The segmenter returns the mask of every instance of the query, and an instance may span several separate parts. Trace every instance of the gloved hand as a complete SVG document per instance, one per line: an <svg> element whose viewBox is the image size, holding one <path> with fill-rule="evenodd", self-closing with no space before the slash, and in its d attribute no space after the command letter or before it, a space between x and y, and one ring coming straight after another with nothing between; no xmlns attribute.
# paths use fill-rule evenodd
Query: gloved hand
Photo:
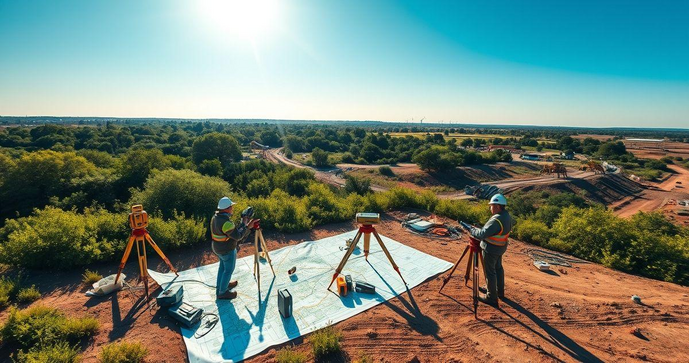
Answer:
<svg viewBox="0 0 689 363"><path fill-rule="evenodd" d="M472 230L472 226L469 224L465 222L461 221L459 222L461 226L461 227L468 231L470 231Z"/></svg>

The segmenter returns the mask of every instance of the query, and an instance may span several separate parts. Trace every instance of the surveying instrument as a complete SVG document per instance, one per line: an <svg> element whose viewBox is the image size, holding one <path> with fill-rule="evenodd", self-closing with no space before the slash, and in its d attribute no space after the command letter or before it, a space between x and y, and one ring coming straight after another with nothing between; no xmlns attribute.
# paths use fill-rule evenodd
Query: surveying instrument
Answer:
<svg viewBox="0 0 689 363"><path fill-rule="evenodd" d="M371 234L373 234L378 242L381 248L387 257L393 268L399 275L406 287L407 284L402 275L397 265L380 237L374 226L375 224L380 223L380 215L377 213L356 213L356 222L360 224L359 228L352 242L337 268L327 289L329 290L333 283L341 272L360 240L362 235L364 236L364 253L366 261L368 261L368 257L370 244Z"/></svg>
<svg viewBox="0 0 689 363"><path fill-rule="evenodd" d="M269 255L268 250L260 225L260 219L258 219L253 221L252 225L249 228L254 231L254 276L257 282L259 294L260 294L260 258L265 257L269 264L274 277L276 276L273 267L272 262ZM247 207L241 214L242 217L247 217L250 219L253 217L254 213L253 207Z"/></svg>
<svg viewBox="0 0 689 363"><path fill-rule="evenodd" d="M147 264L146 241L154 249L176 276L179 276L176 269L172 265L162 251L154 241L146 229L148 225L148 217L147 213L140 204L132 205L129 217L129 222L132 230L123 257L122 257L114 283L116 284L122 272L130 254L133 246L136 242L137 255L140 271L139 281L143 281L145 290L146 300L150 300L149 291L149 278Z"/></svg>
<svg viewBox="0 0 689 363"><path fill-rule="evenodd" d="M464 257L469 253L466 269L464 277L465 286L467 286L470 272L472 273L471 279L472 281L472 294L474 315L477 319L478 298L479 270L479 262L484 269L485 267L480 246L480 241L472 236L469 236L469 244L468 244L448 275L443 278L443 283L439 291L439 294L449 281ZM463 222L459 222L465 229L470 230L471 226Z"/></svg>

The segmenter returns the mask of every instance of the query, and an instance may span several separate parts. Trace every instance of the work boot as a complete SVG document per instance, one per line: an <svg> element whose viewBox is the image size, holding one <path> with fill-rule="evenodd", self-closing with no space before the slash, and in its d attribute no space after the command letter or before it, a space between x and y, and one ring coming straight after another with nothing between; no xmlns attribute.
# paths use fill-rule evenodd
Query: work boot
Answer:
<svg viewBox="0 0 689 363"><path fill-rule="evenodd" d="M237 297L237 293L233 291L228 291L218 296L217 295L216 299L221 300L231 300L236 298Z"/></svg>
<svg viewBox="0 0 689 363"><path fill-rule="evenodd" d="M478 289L480 293L487 294L487 288L484 286L480 286Z"/></svg>
<svg viewBox="0 0 689 363"><path fill-rule="evenodd" d="M498 306L498 301L496 300L490 300L485 297L479 296L478 299L479 301L488 305L490 305L497 308Z"/></svg>
<svg viewBox="0 0 689 363"><path fill-rule="evenodd" d="M238 281L236 280L232 281L228 284L228 290L230 290L236 287L237 287L238 283Z"/></svg>

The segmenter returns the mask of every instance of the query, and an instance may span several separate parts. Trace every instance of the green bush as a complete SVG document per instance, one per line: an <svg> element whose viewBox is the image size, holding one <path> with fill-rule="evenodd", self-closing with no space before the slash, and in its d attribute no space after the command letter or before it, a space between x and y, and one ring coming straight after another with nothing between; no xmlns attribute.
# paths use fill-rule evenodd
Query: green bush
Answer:
<svg viewBox="0 0 689 363"><path fill-rule="evenodd" d="M12 279L6 276L0 276L0 308L4 308L9 306L10 302L15 298L20 286L19 279Z"/></svg>
<svg viewBox="0 0 689 363"><path fill-rule="evenodd" d="M436 214L450 218L454 220L467 222L468 223L484 223L489 219L491 215L487 205L484 202L477 204L462 200L450 200L444 199L439 201L434 211Z"/></svg>
<svg viewBox="0 0 689 363"><path fill-rule="evenodd" d="M204 135L196 139L193 143L191 153L192 158L195 164L199 165L205 160L209 160L218 159L221 163L224 166L232 162L240 161L242 157L240 145L235 138L227 134L213 132Z"/></svg>
<svg viewBox="0 0 689 363"><path fill-rule="evenodd" d="M99 261L112 259L116 250L123 245L129 232L126 224L126 216L122 214L113 214L105 211L89 212L85 214L79 214L73 211L64 211L50 206L42 210L38 210L31 216L8 221L6 225L0 230L0 238L7 242L0 244L0 262L15 266L20 266L28 268L47 269L53 268L64 269L80 265L84 265ZM115 236L111 227L120 231Z"/></svg>
<svg viewBox="0 0 689 363"><path fill-rule="evenodd" d="M313 160L313 164L317 167L322 167L330 165L328 158L329 157L329 153L328 153L323 150L319 148L314 148L311 154L311 159Z"/></svg>
<svg viewBox="0 0 689 363"><path fill-rule="evenodd" d="M275 359L277 363L303 363L307 362L308 358L306 353L295 351L291 346L287 346L277 351Z"/></svg>
<svg viewBox="0 0 689 363"><path fill-rule="evenodd" d="M370 179L358 177L350 175L346 175L345 178L346 179L344 188L346 193L354 193L362 195L372 192L370 188L371 183Z"/></svg>
<svg viewBox="0 0 689 363"><path fill-rule="evenodd" d="M66 342L58 342L58 343L46 346L39 346L29 349L28 352L20 351L17 356L17 363L77 363L82 361L81 357L76 347L70 345Z"/></svg>
<svg viewBox="0 0 689 363"><path fill-rule="evenodd" d="M530 219L522 219L516 225L511 235L522 241L528 242L543 246L548 243L552 235L551 231L547 225L541 221Z"/></svg>
<svg viewBox="0 0 689 363"><path fill-rule="evenodd" d="M41 298L41 294L35 286L34 284L30 287L26 288L21 288L17 294L17 301L21 303L29 303L37 300Z"/></svg>
<svg viewBox="0 0 689 363"><path fill-rule="evenodd" d="M143 190L137 190L133 194L129 204L142 204L148 212L160 211L165 219L174 217L176 211L189 217L210 218L217 205L218 200L222 197L230 195L230 187L228 183L219 178L202 175L190 170L173 170L169 169L155 174L146 181Z"/></svg>
<svg viewBox="0 0 689 363"><path fill-rule="evenodd" d="M86 286L90 287L95 283L102 279L103 277L99 272L93 271L87 269L82 276L82 283Z"/></svg>
<svg viewBox="0 0 689 363"><path fill-rule="evenodd" d="M12 308L6 322L0 329L0 336L4 343L15 344L22 349L29 349L35 347L47 347L54 344L65 342L76 345L82 339L93 335L98 331L99 325L97 320L91 317L75 318L69 318L57 309L43 306L35 306L22 310Z"/></svg>
<svg viewBox="0 0 689 363"><path fill-rule="evenodd" d="M340 341L342 338L342 333L330 326L313 333L310 339L313 351L314 357L318 359L337 353L341 351Z"/></svg>
<svg viewBox="0 0 689 363"><path fill-rule="evenodd" d="M124 341L117 343L111 343L103 347L99 359L101 363L139 363L144 361L144 359L148 353L148 351L140 342L129 342Z"/></svg>
<svg viewBox="0 0 689 363"><path fill-rule="evenodd" d="M157 215L149 220L148 230L152 238L161 249L166 250L171 250L186 246L202 243L206 241L206 232L208 228L204 220L190 219L186 218L181 214L174 214L172 219L165 219ZM210 209L211 213L214 210Z"/></svg>
<svg viewBox="0 0 689 363"><path fill-rule="evenodd" d="M384 165L385 166L380 166L378 169L379 173L382 175L390 177L394 177L395 175L395 174L392 169L388 166Z"/></svg>

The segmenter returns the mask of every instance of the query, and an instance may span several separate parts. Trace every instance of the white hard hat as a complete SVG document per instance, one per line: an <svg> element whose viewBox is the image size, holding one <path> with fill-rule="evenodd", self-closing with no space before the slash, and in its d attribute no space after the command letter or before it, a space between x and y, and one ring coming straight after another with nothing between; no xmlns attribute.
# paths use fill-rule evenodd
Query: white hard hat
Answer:
<svg viewBox="0 0 689 363"><path fill-rule="evenodd" d="M217 209L220 210L226 209L235 204L229 197L224 197L220 199L218 203Z"/></svg>
<svg viewBox="0 0 689 363"><path fill-rule="evenodd" d="M501 194L494 194L490 200L489 204L496 204L506 206L507 202L506 198Z"/></svg>

